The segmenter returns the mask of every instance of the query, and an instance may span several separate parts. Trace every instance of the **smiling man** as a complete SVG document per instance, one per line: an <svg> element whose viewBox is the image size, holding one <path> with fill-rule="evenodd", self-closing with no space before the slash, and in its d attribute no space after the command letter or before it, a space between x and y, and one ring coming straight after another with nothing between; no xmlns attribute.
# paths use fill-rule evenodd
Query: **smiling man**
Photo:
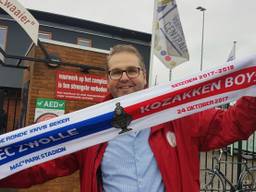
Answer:
<svg viewBox="0 0 256 192"><path fill-rule="evenodd" d="M231 107L227 110L211 109L188 116L137 132L130 131L112 140L107 143L103 143L57 159L41 164L18 173L0 181L0 187L28 187L32 185L42 183L54 178L71 174L77 170L80 170L80 184L81 192L165 192L199 192L199 162L199 152L223 147L236 141L242 139L247 139L256 129L256 101L255 97L244 97L237 101L236 105ZM108 87L110 94L109 99L118 97L144 89L147 85L145 68L142 57L136 48L130 45L118 45L113 47L108 57Z"/></svg>
<svg viewBox="0 0 256 192"><path fill-rule="evenodd" d="M141 56L137 51L137 50L130 46L125 47L123 46L117 46L113 48L111 53L108 57L108 88L111 94L114 98L138 91L144 89L147 83L146 79L146 75L145 66L143 60Z"/></svg>

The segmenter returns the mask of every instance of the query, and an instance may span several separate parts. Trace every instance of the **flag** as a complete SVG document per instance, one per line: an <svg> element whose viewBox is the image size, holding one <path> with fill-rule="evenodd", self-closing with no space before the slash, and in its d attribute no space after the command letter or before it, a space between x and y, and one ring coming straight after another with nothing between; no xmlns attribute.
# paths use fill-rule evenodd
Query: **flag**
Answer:
<svg viewBox="0 0 256 192"><path fill-rule="evenodd" d="M37 45L38 38L39 22L31 15L29 11L20 4L19 1L15 0L7 0L5 1L0 1L0 8L1 8L9 14L25 31L36 45Z"/></svg>
<svg viewBox="0 0 256 192"><path fill-rule="evenodd" d="M230 52L228 56L227 62L234 60L235 60L235 53L236 45L236 41L234 41L233 44L232 50Z"/></svg>
<svg viewBox="0 0 256 192"><path fill-rule="evenodd" d="M155 5L155 12L154 17L152 41L153 41L154 55L156 55L167 67L171 69L180 64L184 62L189 60L189 55L186 43L181 24L178 12L177 5L175 0L156 0Z"/></svg>
<svg viewBox="0 0 256 192"><path fill-rule="evenodd" d="M233 44L233 46L228 56L228 58L226 62L229 62L235 60L235 53L236 45L236 41L234 41ZM235 101L231 102L233 103L227 103L223 105L219 106L219 108L224 109L228 109L230 105L233 105L237 102Z"/></svg>

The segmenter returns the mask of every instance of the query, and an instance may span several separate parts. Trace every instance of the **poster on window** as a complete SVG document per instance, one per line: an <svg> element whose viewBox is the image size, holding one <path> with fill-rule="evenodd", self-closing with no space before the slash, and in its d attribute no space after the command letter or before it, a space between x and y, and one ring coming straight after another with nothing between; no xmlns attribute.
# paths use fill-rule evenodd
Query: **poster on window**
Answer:
<svg viewBox="0 0 256 192"><path fill-rule="evenodd" d="M56 98L58 99L69 100L84 100L94 102L102 102L105 97L108 93L107 88L107 81L106 77L90 74L83 74L75 72L60 71L56 71Z"/></svg>

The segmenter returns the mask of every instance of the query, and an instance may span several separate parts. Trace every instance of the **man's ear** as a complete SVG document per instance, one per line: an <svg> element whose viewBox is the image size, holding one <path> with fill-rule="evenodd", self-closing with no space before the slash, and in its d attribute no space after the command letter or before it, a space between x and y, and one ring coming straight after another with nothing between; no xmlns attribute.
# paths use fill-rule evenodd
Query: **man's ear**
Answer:
<svg viewBox="0 0 256 192"><path fill-rule="evenodd" d="M143 74L145 83L144 88L148 88L147 75L145 71L143 71Z"/></svg>
<svg viewBox="0 0 256 192"><path fill-rule="evenodd" d="M108 74L105 75L107 76L105 76L107 80L107 88L109 92L109 83L110 79Z"/></svg>

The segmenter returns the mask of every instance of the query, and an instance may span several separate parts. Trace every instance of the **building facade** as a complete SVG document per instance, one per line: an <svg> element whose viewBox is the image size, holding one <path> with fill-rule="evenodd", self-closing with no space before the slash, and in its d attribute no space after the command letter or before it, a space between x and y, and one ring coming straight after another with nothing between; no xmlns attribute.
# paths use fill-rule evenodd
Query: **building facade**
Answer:
<svg viewBox="0 0 256 192"><path fill-rule="evenodd" d="M46 102L58 102L62 101L66 104L62 112L67 113L81 109L98 103L103 94L101 90L105 90L104 85L98 84L88 84L88 81L82 84L75 78L78 77L84 79L97 79L104 83L105 74L106 62L106 57L111 47L117 44L131 44L138 48L142 54L147 68L149 68L151 34L148 34L88 21L54 14L30 10L31 14L40 22L39 32L40 46L35 46L27 35L15 21L3 12L0 12L0 45L7 55L0 55L1 62L0 69L0 107L2 116L0 125L2 133L8 132L35 123L42 113L48 114L53 109L40 109L37 104L38 100ZM0 191L17 191L21 192L54 191L60 191L67 192L74 191L79 191L79 172L68 177L59 178L42 185L32 187L29 189L0 189ZM52 61L59 61L59 65L49 62L48 55ZM91 97L88 97L87 87Z"/></svg>

